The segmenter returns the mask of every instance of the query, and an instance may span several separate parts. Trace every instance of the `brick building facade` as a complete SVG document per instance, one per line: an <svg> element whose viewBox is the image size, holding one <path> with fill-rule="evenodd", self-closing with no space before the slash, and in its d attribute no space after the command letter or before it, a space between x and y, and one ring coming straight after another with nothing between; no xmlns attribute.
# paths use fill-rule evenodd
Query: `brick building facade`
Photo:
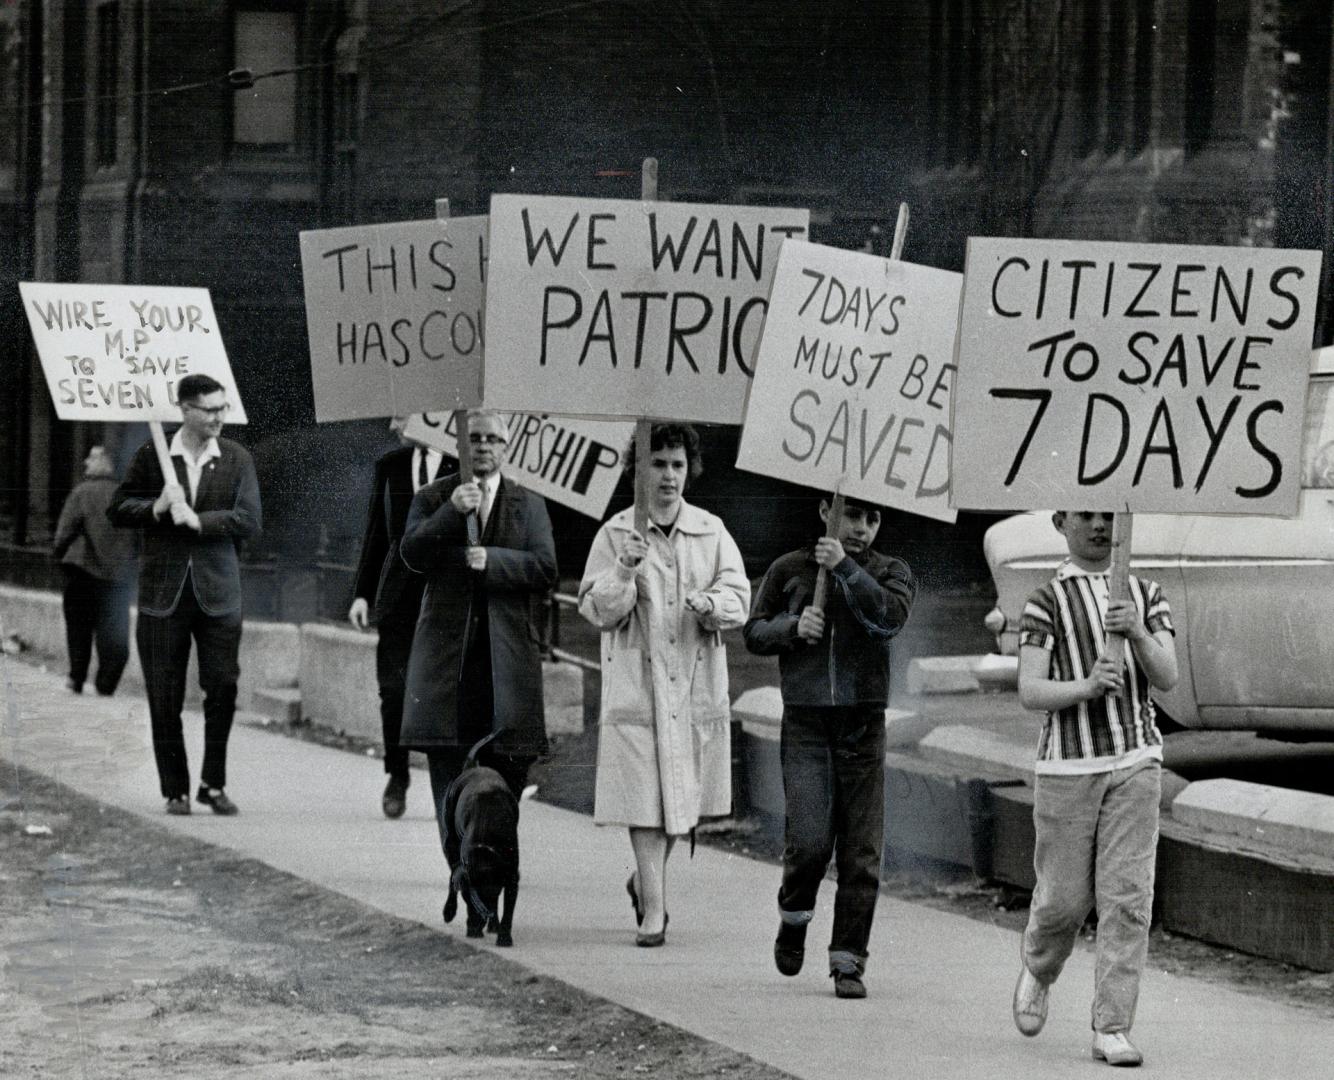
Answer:
<svg viewBox="0 0 1334 1080"><path fill-rule="evenodd" d="M18 304L17 280L81 280L209 286L251 422L232 433L256 452L266 504L266 535L250 552L253 613L296 616L344 602L311 567L354 558L371 458L387 444L381 423L314 425L296 236L302 229L427 216L442 195L457 213L483 213L493 191L637 197L641 158L659 157L663 198L810 206L816 241L886 251L898 201L914 209L905 258L958 270L969 233L1320 247L1330 254L1330 5L1324 0L795 0L588 0L461 0L447 5L417 0L0 0L0 297L0 572L11 579L42 581L54 519L89 443L106 442L125 458L145 433L128 426L57 423ZM810 493L732 471L735 432L709 432L710 467L698 495L723 510L756 567L806 533ZM941 583L978 580L982 518L965 514L954 529L895 515L895 542ZM595 523L556 511L566 573L577 573ZM1331 317L1321 311L1321 342L1331 335Z"/></svg>

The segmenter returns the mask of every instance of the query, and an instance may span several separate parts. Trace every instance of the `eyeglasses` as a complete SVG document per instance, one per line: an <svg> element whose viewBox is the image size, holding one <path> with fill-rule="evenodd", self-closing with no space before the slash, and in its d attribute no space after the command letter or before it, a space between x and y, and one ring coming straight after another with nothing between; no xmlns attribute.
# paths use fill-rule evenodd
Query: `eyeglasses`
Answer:
<svg viewBox="0 0 1334 1080"><path fill-rule="evenodd" d="M469 432L468 440L471 444L478 445L498 445L506 443L507 439L503 435L474 433Z"/></svg>
<svg viewBox="0 0 1334 1080"><path fill-rule="evenodd" d="M225 403L215 407L203 407L191 402L184 402L184 407L193 409L211 418L220 418L226 415L230 408L230 403Z"/></svg>

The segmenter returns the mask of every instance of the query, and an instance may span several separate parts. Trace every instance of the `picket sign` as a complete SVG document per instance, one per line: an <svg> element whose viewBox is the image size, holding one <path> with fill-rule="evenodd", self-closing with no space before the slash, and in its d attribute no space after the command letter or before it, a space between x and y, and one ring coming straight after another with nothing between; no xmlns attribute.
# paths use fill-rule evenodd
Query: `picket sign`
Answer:
<svg viewBox="0 0 1334 1080"><path fill-rule="evenodd" d="M842 478L833 490L826 526L825 538L834 538L844 512L845 500L841 490ZM905 241L909 215L909 205L905 202L900 204L889 260L900 261ZM828 589L828 571L822 565L818 570L811 608L822 614L826 604Z"/></svg>
<svg viewBox="0 0 1334 1080"><path fill-rule="evenodd" d="M642 417L636 420L635 433L634 526L641 537L648 537L649 482L649 459L651 451L651 420ZM648 156L642 163L641 178L641 199L646 202L659 201L658 180L658 160Z"/></svg>

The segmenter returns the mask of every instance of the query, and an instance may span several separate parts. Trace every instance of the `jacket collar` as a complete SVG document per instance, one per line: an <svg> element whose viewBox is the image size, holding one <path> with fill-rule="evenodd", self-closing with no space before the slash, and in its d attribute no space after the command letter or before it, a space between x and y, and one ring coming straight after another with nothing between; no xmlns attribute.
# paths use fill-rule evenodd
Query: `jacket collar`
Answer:
<svg viewBox="0 0 1334 1080"><path fill-rule="evenodd" d="M704 535L715 534L720 530L718 520L711 514L683 500L674 528L679 532L694 535ZM605 525L613 531L630 532L634 527L634 510L633 506L614 514Z"/></svg>

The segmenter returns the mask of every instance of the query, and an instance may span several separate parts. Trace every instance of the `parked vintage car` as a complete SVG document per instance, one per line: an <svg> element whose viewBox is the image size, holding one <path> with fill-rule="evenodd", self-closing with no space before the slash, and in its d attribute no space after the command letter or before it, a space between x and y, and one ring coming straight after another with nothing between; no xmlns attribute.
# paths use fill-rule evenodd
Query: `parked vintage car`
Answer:
<svg viewBox="0 0 1334 1080"><path fill-rule="evenodd" d="M1186 728L1251 730L1286 739L1334 739L1334 347L1318 352L1307 401L1300 508L1296 517L1136 514L1133 521L1132 570L1160 581L1174 613L1181 678L1175 691L1155 696L1170 718ZM998 607L986 617L1003 653L1016 654L1018 627L1026 597L1047 578L1066 554L1062 537L1053 529L1050 511L1023 513L997 523L985 534L984 551L998 591Z"/></svg>

